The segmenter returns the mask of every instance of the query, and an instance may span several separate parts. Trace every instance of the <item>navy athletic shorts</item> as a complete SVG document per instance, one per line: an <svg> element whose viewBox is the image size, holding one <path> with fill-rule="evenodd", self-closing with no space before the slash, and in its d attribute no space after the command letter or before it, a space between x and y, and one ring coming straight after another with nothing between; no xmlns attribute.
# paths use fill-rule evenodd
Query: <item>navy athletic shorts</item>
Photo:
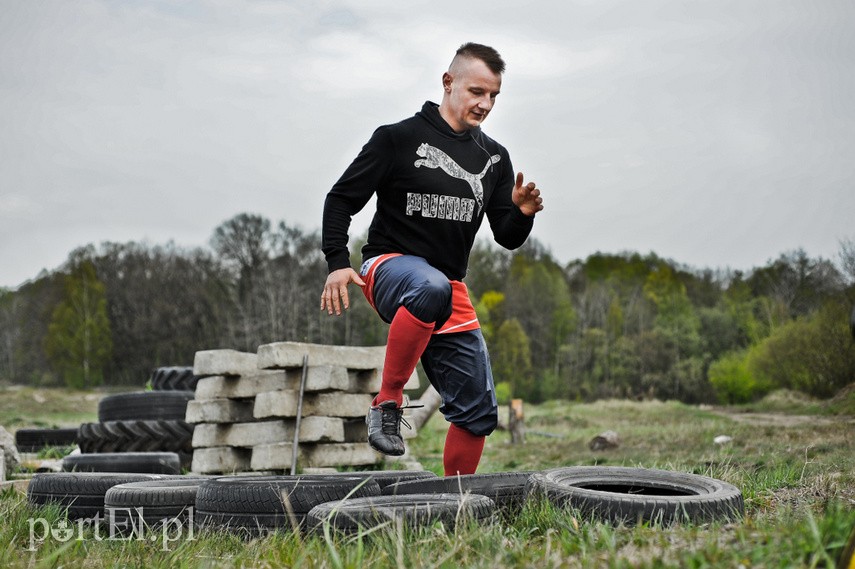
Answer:
<svg viewBox="0 0 855 569"><path fill-rule="evenodd" d="M463 332L434 334L421 357L421 362L429 380L443 398L440 410L448 421L476 435L489 435L497 426L498 410L492 373L486 345L480 328ZM415 317L424 322L436 322L436 330L452 315L451 286L444 274L431 266L421 257L403 255L386 259L375 268L372 294L376 310L384 321L390 322L400 306L405 306ZM370 264L370 260L363 264L362 274L366 273Z"/></svg>

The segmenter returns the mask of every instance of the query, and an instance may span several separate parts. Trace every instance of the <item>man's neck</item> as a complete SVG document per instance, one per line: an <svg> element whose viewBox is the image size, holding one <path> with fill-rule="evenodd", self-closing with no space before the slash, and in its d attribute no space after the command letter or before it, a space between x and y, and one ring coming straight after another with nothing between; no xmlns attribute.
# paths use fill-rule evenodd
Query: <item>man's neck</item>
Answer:
<svg viewBox="0 0 855 569"><path fill-rule="evenodd" d="M450 113L447 108L444 102L439 105L439 113L442 118L449 126L455 133L461 134L465 132L470 129L467 124L455 126L455 121L450 117Z"/></svg>

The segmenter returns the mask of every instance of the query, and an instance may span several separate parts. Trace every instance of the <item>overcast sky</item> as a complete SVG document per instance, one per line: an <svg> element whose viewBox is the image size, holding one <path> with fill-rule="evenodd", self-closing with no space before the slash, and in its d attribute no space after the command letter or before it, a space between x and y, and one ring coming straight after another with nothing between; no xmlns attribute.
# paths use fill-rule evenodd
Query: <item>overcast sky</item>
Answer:
<svg viewBox="0 0 855 569"><path fill-rule="evenodd" d="M545 209L538 217L532 234L562 263L597 252L650 251L695 267L749 269L797 247L835 261L840 240L855 237L855 5L851 0L576 1L548 2L260 1L0 0L0 286L14 287L62 264L76 246L107 241L206 246L215 226L243 211L311 230L319 228L325 194L377 126L410 117L426 99L440 101L442 74L459 44L471 40L495 46L508 62L502 92L483 130L508 148L515 168L542 187ZM353 221L357 234L367 227L371 215L365 211Z"/></svg>

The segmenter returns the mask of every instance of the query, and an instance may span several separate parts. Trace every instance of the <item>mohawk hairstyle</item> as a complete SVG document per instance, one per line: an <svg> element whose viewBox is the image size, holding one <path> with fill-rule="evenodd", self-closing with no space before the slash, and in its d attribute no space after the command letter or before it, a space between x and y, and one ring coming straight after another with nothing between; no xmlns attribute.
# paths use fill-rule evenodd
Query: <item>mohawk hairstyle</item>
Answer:
<svg viewBox="0 0 855 569"><path fill-rule="evenodd" d="M492 72L498 75L505 71L505 63L498 52L493 48L485 45L469 42L462 45L456 52L456 56L477 59L483 61Z"/></svg>

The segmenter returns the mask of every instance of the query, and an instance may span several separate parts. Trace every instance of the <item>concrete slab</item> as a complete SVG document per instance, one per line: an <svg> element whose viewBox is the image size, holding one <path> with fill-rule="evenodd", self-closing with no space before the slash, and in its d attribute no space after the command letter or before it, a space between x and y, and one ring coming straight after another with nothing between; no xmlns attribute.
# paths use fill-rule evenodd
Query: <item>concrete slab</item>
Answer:
<svg viewBox="0 0 855 569"><path fill-rule="evenodd" d="M290 368L281 370L262 370L253 375L235 376L213 376L200 379L197 384L195 394L197 400L221 398L250 398L265 392L281 390L298 390L302 377L302 368ZM354 393L375 393L379 390L381 382L380 369L362 370L349 369L341 366L310 366L307 371L305 392L342 391Z"/></svg>
<svg viewBox="0 0 855 569"><path fill-rule="evenodd" d="M228 423L249 422L254 420L253 412L254 406L253 400L224 399L201 400L192 400L188 402L185 419L189 423Z"/></svg>
<svg viewBox="0 0 855 569"><path fill-rule="evenodd" d="M310 365L307 371L305 392L340 391L355 393L370 393L374 390L375 386L379 389L381 379L379 370L375 369L364 370L350 369L343 366L332 366L328 365L316 366ZM290 368L284 371L287 375L287 386L282 389L298 391L302 377L302 368Z"/></svg>
<svg viewBox="0 0 855 569"><path fill-rule="evenodd" d="M310 468L369 465L378 463L383 459L381 455L369 447L367 443L333 443L329 444L301 444L299 448L297 464L299 468ZM291 468L292 450L292 445L286 443L270 444L253 447L251 464L252 470L287 470Z"/></svg>
<svg viewBox="0 0 855 569"><path fill-rule="evenodd" d="M282 342L259 346L257 365L261 369L301 369L304 355L309 355L308 363L310 371L317 367L342 367L351 371L376 371L371 375L362 375L352 376L346 385L341 384L324 388L318 387L307 388L308 391L327 389L338 389L351 392L374 393L379 391L386 346L359 347L312 344L293 342ZM418 389L420 385L418 374L414 371L404 389ZM289 376L299 386L300 372L292 372Z"/></svg>
<svg viewBox="0 0 855 569"><path fill-rule="evenodd" d="M373 398L371 394L354 394L339 392L331 393L313 393L304 395L302 415L306 417L315 415L320 416L331 416L347 418L365 416ZM255 399L254 417L260 419L278 417L296 417L299 393L295 391L277 391L259 394Z"/></svg>
<svg viewBox="0 0 855 569"><path fill-rule="evenodd" d="M308 355L309 366L340 366L352 369L361 369L365 370L382 368L385 355L385 346L360 347L313 344L294 342L281 342L259 346L258 351L258 368L263 369L273 369L295 367L302 367L303 355Z"/></svg>
<svg viewBox="0 0 855 569"><path fill-rule="evenodd" d="M201 376L209 376L224 375L237 376L257 372L257 354L228 349L196 351L193 369L194 375Z"/></svg>
<svg viewBox="0 0 855 569"><path fill-rule="evenodd" d="M233 376L212 376L199 379L195 391L195 400L246 398L252 398L259 393L278 390L287 389L289 384L286 379L286 373L283 369L276 371L255 371L251 375Z"/></svg>
<svg viewBox="0 0 855 569"><path fill-rule="evenodd" d="M199 424L195 426L192 443L194 448L227 447L235 447L250 448L264 444L292 442L294 437L295 419L247 423L225 424ZM330 417L307 417L300 421L300 442L343 442L345 438L343 419Z"/></svg>
<svg viewBox="0 0 855 569"><path fill-rule="evenodd" d="M229 474L239 472L244 472L250 470L252 451L248 449L241 449L226 447L195 449L193 455L191 470L193 474Z"/></svg>
<svg viewBox="0 0 855 569"><path fill-rule="evenodd" d="M415 429L402 422L400 429L402 438L406 440L411 439L416 437L418 433ZM405 409L404 418L405 420L409 417ZM409 424L412 425L412 421L408 421Z"/></svg>
<svg viewBox="0 0 855 569"><path fill-rule="evenodd" d="M344 442L367 442L367 426L364 417L348 419L343 420L344 434Z"/></svg>

